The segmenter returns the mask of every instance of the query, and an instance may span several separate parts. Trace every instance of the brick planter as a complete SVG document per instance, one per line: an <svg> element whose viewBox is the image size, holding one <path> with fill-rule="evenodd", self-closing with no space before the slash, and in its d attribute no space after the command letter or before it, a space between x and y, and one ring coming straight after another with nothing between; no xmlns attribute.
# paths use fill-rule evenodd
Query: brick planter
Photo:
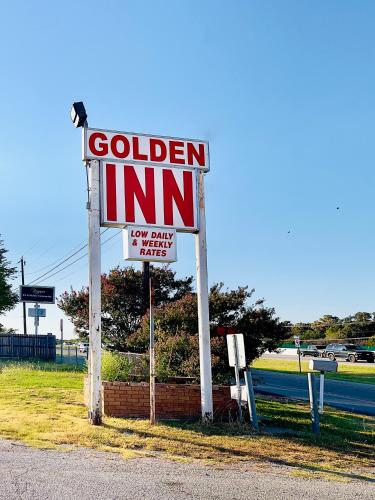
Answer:
<svg viewBox="0 0 375 500"><path fill-rule="evenodd" d="M108 382L104 381L102 384L102 389L103 411L105 415L117 417L149 418L149 385L144 383ZM159 419L168 419L199 418L201 414L200 386L196 384L168 384L156 383L156 417ZM230 390L229 386L213 386L213 395L214 411L215 415L228 414L229 409L236 410L236 403L230 397Z"/></svg>

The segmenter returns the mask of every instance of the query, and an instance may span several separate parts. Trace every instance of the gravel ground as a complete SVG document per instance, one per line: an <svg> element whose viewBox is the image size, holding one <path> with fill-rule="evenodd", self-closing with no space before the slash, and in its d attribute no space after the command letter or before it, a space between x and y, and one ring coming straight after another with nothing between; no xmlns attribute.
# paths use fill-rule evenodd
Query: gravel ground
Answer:
<svg viewBox="0 0 375 500"><path fill-rule="evenodd" d="M290 476L291 471L283 467L271 466L260 472L258 466L250 465L237 470L231 467L213 468L195 464L186 464L151 458L124 460L119 455L88 450L69 451L41 450L30 448L18 443L7 441L0 441L1 499L94 499L164 499L269 499L309 499L313 500L330 499L375 499L375 482L364 481L338 482L317 479L309 479Z"/></svg>

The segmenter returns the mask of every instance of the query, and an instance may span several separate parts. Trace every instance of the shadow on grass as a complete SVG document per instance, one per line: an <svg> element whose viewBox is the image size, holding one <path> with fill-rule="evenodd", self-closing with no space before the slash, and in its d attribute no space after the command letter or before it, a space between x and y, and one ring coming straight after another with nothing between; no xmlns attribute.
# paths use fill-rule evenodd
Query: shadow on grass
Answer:
<svg viewBox="0 0 375 500"><path fill-rule="evenodd" d="M237 456L243 458L260 460L265 461L271 464L280 465L296 468L311 472L321 473L335 475L343 478L354 479L375 483L375 479L361 474L337 471L323 466L309 464L305 464L291 460L276 458L253 448L250 452L231 446L220 445L174 436L170 434L166 436L163 432L157 432L158 426L154 426L154 430L144 431L139 431L127 426L116 426L104 423L103 426L112 430L145 439L157 439L165 442L164 450L167 451L170 447L169 442L175 443L178 451L178 444L190 445L198 450L202 450L208 457L212 457L214 453L224 454L221 458ZM264 435L257 435L249 431L246 433L243 428L238 430L231 428L229 433L228 427L214 425L209 427L196 424L185 424L175 421L162 421L159 423L171 428L195 432L208 437L246 437L252 440L256 440ZM315 438L311 436L305 436L302 438L294 438L288 435L288 443L300 444L318 446L323 444L326 445L324 438ZM363 458L369 458L373 457L373 452L362 452L357 449L349 452L345 450L346 455L353 455L353 457L363 456ZM332 445L330 446L325 446L327 450L336 451L343 451ZM198 459L203 457L195 456L193 451L190 455L192 459ZM175 451L176 455L186 456L186 453ZM282 434L277 437L283 439Z"/></svg>

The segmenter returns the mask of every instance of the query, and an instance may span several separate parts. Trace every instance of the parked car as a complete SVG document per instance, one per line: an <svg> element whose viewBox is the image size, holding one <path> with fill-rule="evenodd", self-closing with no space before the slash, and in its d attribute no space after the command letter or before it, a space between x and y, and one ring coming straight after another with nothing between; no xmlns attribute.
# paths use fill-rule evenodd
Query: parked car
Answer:
<svg viewBox="0 0 375 500"><path fill-rule="evenodd" d="M309 345L305 348L300 348L301 356L306 356L319 357L321 356L321 352L318 349L316 345Z"/></svg>
<svg viewBox="0 0 375 500"><path fill-rule="evenodd" d="M373 351L367 350L360 346L352 344L328 344L323 353L323 357L327 357L332 360L339 359L344 359L350 362L362 361L366 361L370 363L373 363L375 359L375 355Z"/></svg>

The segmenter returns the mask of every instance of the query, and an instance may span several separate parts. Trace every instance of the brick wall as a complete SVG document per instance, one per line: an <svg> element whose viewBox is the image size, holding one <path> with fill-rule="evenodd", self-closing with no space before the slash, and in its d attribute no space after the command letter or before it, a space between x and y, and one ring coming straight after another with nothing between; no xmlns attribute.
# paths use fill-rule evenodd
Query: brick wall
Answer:
<svg viewBox="0 0 375 500"><path fill-rule="evenodd" d="M108 416L145 418L149 418L149 385L144 383L109 382L104 381L102 394L103 396L103 413ZM156 386L156 417L160 419L179 418L186 418L199 417L201 413L200 386L195 384L158 384ZM228 386L213 386L213 397L214 411L215 415L227 414L229 409L236 410L236 402L230 399L230 390Z"/></svg>

